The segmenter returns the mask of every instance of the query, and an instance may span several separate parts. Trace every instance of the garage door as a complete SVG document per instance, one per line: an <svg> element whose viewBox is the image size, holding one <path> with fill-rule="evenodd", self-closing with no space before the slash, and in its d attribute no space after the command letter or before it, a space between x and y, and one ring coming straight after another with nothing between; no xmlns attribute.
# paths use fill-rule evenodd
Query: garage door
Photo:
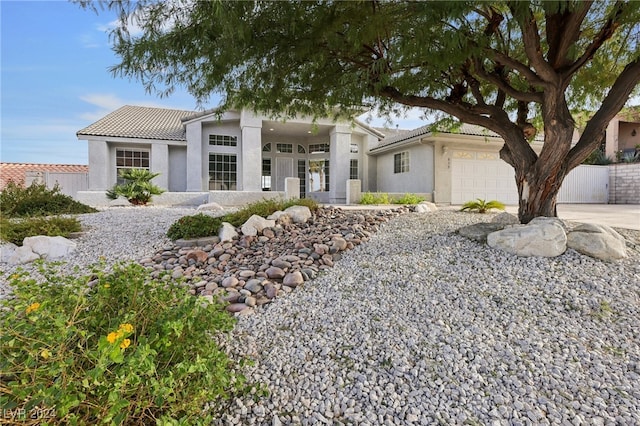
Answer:
<svg viewBox="0 0 640 426"><path fill-rule="evenodd" d="M518 204L517 188L515 182L515 173L511 166L499 158L498 153L467 151L453 151L451 163L452 174L451 199L452 204L461 204L478 198L486 200L497 200L507 204Z"/></svg>

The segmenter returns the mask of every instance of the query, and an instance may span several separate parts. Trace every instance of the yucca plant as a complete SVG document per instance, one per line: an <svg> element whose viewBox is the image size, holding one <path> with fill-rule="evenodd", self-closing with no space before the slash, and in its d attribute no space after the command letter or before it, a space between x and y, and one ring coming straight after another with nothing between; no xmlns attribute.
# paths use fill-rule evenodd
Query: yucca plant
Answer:
<svg viewBox="0 0 640 426"><path fill-rule="evenodd" d="M496 200L486 201L479 198L475 200L466 202L462 207L460 211L476 211L479 213L485 213L492 209L505 210L505 206L503 203Z"/></svg>
<svg viewBox="0 0 640 426"><path fill-rule="evenodd" d="M150 181L161 173L153 173L145 169L131 168L133 169L126 169L121 171L119 176L126 182L122 184L117 184L107 192L107 196L111 199L115 199L120 196L126 197L128 201L136 205L146 205L151 199L153 195L160 195L165 191Z"/></svg>

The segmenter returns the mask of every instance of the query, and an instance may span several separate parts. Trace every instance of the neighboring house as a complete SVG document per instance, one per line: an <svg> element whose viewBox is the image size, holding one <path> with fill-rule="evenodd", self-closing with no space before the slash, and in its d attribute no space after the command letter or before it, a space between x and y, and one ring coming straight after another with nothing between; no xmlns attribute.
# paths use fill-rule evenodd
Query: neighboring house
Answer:
<svg viewBox="0 0 640 426"><path fill-rule="evenodd" d="M627 108L620 112L609 124L607 128L605 139L601 148L607 157L617 161L640 161L640 107Z"/></svg>
<svg viewBox="0 0 640 426"><path fill-rule="evenodd" d="M57 164L4 163L0 163L0 192L11 181L19 185L30 186L33 182L44 183L49 188L53 188L55 184L58 184L62 193L71 196L75 196L78 191L86 191L88 187L87 179L89 167L85 165Z"/></svg>
<svg viewBox="0 0 640 426"><path fill-rule="evenodd" d="M279 121L244 110L219 113L215 111L198 112L131 106L124 106L78 132L78 139L88 141L89 157L89 190L101 196L118 181L118 170L137 167L160 173L154 182L161 187L188 200L215 201L245 194L258 198L266 191L284 191L285 177L299 178L300 196L313 198L324 203L345 203L347 180L360 179L362 191L424 194L428 200L440 203L460 204L473 199L499 200L508 204L518 204L518 198L513 168L498 157L503 141L497 134L476 126L462 124L457 130L432 132L430 125L408 131L393 129L374 129L358 121L344 122L298 118ZM571 174L579 187L590 181L588 195L577 195L582 189L568 183L559 194L559 202L608 202L606 169L593 168ZM538 153L543 143L540 136L531 144ZM604 183L595 186L594 179Z"/></svg>

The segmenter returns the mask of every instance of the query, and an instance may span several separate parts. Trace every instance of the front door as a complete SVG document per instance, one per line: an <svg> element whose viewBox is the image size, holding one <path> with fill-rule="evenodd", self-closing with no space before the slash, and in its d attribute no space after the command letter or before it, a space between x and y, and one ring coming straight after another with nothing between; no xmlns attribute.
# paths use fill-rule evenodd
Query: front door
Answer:
<svg viewBox="0 0 640 426"><path fill-rule="evenodd" d="M285 191L285 178L290 177L296 177L294 170L294 159L285 157L276 157L275 178L276 185L275 188L276 191Z"/></svg>

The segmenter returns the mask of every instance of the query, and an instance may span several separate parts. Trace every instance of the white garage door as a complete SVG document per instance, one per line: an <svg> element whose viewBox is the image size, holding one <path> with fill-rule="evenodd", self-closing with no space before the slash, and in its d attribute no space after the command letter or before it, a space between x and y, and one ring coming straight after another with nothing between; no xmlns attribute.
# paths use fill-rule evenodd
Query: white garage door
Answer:
<svg viewBox="0 0 640 426"><path fill-rule="evenodd" d="M451 162L452 175L451 198L452 204L463 204L468 201L474 200L479 198L487 201L492 200L497 200L507 204L518 204L518 197L514 171L511 166L499 158L498 153L467 151L453 151Z"/></svg>

